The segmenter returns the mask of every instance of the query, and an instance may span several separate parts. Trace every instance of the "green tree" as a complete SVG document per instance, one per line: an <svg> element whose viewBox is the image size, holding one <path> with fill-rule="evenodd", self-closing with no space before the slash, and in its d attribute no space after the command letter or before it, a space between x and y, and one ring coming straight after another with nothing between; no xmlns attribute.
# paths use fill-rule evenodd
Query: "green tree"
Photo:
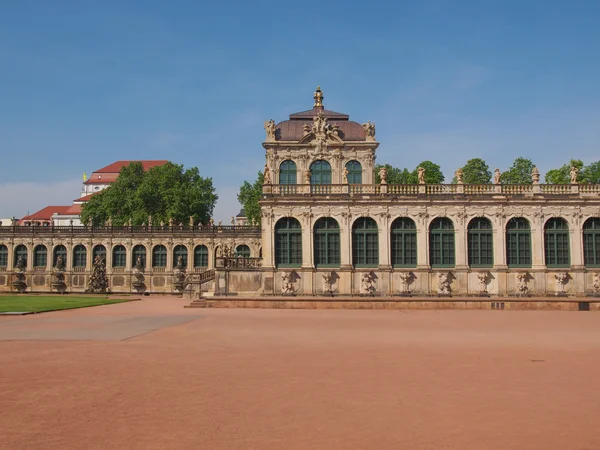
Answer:
<svg viewBox="0 0 600 450"><path fill-rule="evenodd" d="M374 170L375 174L375 183L378 184L382 181L379 174L379 170L384 166L387 170L387 184L412 184L416 182L413 179L412 173L406 168L402 169L394 167L389 164L383 165L376 165Z"/></svg>
<svg viewBox="0 0 600 450"><path fill-rule="evenodd" d="M184 171L183 167L169 162L161 166L154 167L145 172L140 162L133 162L121 169L119 176L110 187L92 196L89 202L83 206L81 216L83 223L96 226L104 224L110 219L113 225L126 225L131 219L132 225L141 225L148 222L148 217L152 217L153 224L167 223L171 220L176 223L188 223L190 216L197 222L207 223L212 214L218 197L215 192L211 178L204 178L200 176L198 168L194 167Z"/></svg>
<svg viewBox="0 0 600 450"><path fill-rule="evenodd" d="M425 170L424 180L426 184L439 184L443 182L445 178L441 171L440 166L428 160L422 162L416 167L412 173L412 179L411 183L414 184L418 183L418 168L422 166Z"/></svg>
<svg viewBox="0 0 600 450"><path fill-rule="evenodd" d="M583 168L582 173L580 173L579 182L585 182L593 184L600 184L600 161L598 161L588 165Z"/></svg>
<svg viewBox="0 0 600 450"><path fill-rule="evenodd" d="M532 179L531 175L532 171L535 166L531 160L521 157L517 157L514 161L511 167L506 171L501 174L501 181L505 184L532 184Z"/></svg>
<svg viewBox="0 0 600 450"><path fill-rule="evenodd" d="M474 158L467 161L467 163L462 167L463 175L463 183L468 184L490 184L492 175L488 166L484 160L480 158ZM455 176L452 181L454 185L457 181Z"/></svg>
<svg viewBox="0 0 600 450"><path fill-rule="evenodd" d="M569 163L564 165L557 169L552 169L547 172L545 176L545 182L549 184L570 184L570 174L571 166L575 166L579 171L578 182L586 182L585 177L584 163L580 160L571 159Z"/></svg>
<svg viewBox="0 0 600 450"><path fill-rule="evenodd" d="M250 224L259 226L261 223L261 210L259 202L262 195L262 189L264 177L264 173L259 171L258 174L257 179L252 185L248 181L244 181L243 185L240 187L238 195L238 200L245 211L247 219Z"/></svg>

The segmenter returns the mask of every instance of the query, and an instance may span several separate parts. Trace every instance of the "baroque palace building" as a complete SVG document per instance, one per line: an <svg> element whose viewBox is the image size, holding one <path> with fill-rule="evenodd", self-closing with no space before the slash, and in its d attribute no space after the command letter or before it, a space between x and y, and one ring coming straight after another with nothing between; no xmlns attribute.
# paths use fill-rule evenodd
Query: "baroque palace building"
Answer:
<svg viewBox="0 0 600 450"><path fill-rule="evenodd" d="M374 171L378 144L374 124L353 122L348 115L324 109L322 90L316 89L313 109L289 115L289 120L266 122L266 165L261 205L262 227L190 224L159 227L0 227L0 291L15 290L14 280L19 270L29 292L52 290L53 269L59 256L66 262L66 291L83 291L87 287L96 255L105 260L110 289L114 292L136 292L173 293L182 291L195 274L204 274L203 289L216 298L239 298L272 299L279 296L318 297L322 302L349 295L368 302L373 297L399 301L408 296L427 296L442 302L444 297L524 297L532 296L569 298L598 296L600 288L600 185L578 184L576 170L569 185L542 185L536 168L532 174L532 185L503 185L496 176L495 183L483 185L462 184L459 172L457 184L425 184L422 171L417 185L387 185L385 169L380 172L381 183L375 184Z"/></svg>

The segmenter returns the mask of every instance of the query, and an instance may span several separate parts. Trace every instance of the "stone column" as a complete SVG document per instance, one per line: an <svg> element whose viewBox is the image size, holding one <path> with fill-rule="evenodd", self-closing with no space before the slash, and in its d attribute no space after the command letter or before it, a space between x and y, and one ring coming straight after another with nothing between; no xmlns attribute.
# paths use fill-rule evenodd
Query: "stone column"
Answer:
<svg viewBox="0 0 600 450"><path fill-rule="evenodd" d="M583 241L582 230L579 226L573 226L570 222L569 226L570 260L572 269L584 269L583 245Z"/></svg>
<svg viewBox="0 0 600 450"><path fill-rule="evenodd" d="M352 241L351 224L351 220L343 220L340 225L340 268L343 270L351 270L353 266L352 263Z"/></svg>
<svg viewBox="0 0 600 450"><path fill-rule="evenodd" d="M93 245L90 241L89 245L81 244L84 245L87 251L86 252L86 263L85 272L91 272L93 269Z"/></svg>
<svg viewBox="0 0 600 450"><path fill-rule="evenodd" d="M459 270L468 270L467 244L467 229L464 218L457 218L454 220L455 230L455 268Z"/></svg>
<svg viewBox="0 0 600 450"><path fill-rule="evenodd" d="M66 251L65 271L71 272L73 269L73 262L74 256L73 252L74 246L72 242L65 245Z"/></svg>
<svg viewBox="0 0 600 450"><path fill-rule="evenodd" d="M379 268L382 270L390 270L391 268L390 251L391 253L390 244L389 219L387 216L384 216L378 226L379 262Z"/></svg>
<svg viewBox="0 0 600 450"><path fill-rule="evenodd" d="M113 255L112 248L113 248L112 243L108 243L104 244L104 245L106 249L106 255L105 262L107 273L111 273L113 272L112 267L112 261Z"/></svg>
<svg viewBox="0 0 600 450"><path fill-rule="evenodd" d="M126 272L130 272L132 270L133 262L133 249L134 245L130 244L125 244L126 252L126 264L125 268L124 268Z"/></svg>
<svg viewBox="0 0 600 450"><path fill-rule="evenodd" d="M537 218L533 221L531 217L526 217L530 222L531 226L532 262L532 269L536 270L542 270L545 268L544 247L544 235L543 220Z"/></svg>
<svg viewBox="0 0 600 450"><path fill-rule="evenodd" d="M314 269L313 240L312 228L310 222L306 224L306 220L301 221L302 225L302 269ZM274 267L273 254L274 256L274 245L268 249L268 254L267 251L266 246L263 245L263 257L272 261L272 267Z"/></svg>
<svg viewBox="0 0 600 450"><path fill-rule="evenodd" d="M503 270L507 269L506 252L506 235L503 222L498 226L493 226L493 246L494 264L494 268L498 270Z"/></svg>
<svg viewBox="0 0 600 450"><path fill-rule="evenodd" d="M429 270L430 266L429 257L429 237L427 225L423 225L420 221L415 221L417 225L417 269Z"/></svg>

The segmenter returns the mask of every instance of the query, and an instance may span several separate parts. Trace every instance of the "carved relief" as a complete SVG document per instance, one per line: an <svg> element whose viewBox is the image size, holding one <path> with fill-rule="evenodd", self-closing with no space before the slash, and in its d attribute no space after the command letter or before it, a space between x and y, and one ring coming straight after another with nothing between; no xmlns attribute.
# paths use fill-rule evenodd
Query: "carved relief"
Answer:
<svg viewBox="0 0 600 450"><path fill-rule="evenodd" d="M437 276L438 280L437 279L438 285L438 295L451 295L451 272L439 272Z"/></svg>
<svg viewBox="0 0 600 450"><path fill-rule="evenodd" d="M565 285L568 283L569 275L567 272L558 272L554 274L556 281L557 288L556 291L556 295L559 296L566 295L565 289Z"/></svg>
<svg viewBox="0 0 600 450"><path fill-rule="evenodd" d="M529 296L529 290L528 283L530 279L530 276L528 272L517 272L516 275L516 289L517 295L522 296Z"/></svg>
<svg viewBox="0 0 600 450"><path fill-rule="evenodd" d="M478 272L477 274L479 285L479 292L482 294L487 294L488 292L488 285L490 278L490 273L486 271L487 272Z"/></svg>
<svg viewBox="0 0 600 450"><path fill-rule="evenodd" d="M412 272L408 271L409 272L399 272L399 276L401 284L401 294L406 294L410 293L410 285L412 282L414 278L414 274Z"/></svg>
<svg viewBox="0 0 600 450"><path fill-rule="evenodd" d="M336 279L338 278L334 271L330 272L326 272L322 274L323 284L323 292L328 295L333 295L336 289L335 287Z"/></svg>
<svg viewBox="0 0 600 450"><path fill-rule="evenodd" d="M296 277L294 272L281 272L281 291L283 295L294 295L296 291L295 286Z"/></svg>
<svg viewBox="0 0 600 450"><path fill-rule="evenodd" d="M266 132L266 141L268 142L272 142L276 140L276 127L275 123L273 119L269 119L271 120L265 122L264 124L264 128Z"/></svg>
<svg viewBox="0 0 600 450"><path fill-rule="evenodd" d="M596 272L593 275L593 282L592 287L593 285L593 290L594 294L599 295L600 295L600 273Z"/></svg>
<svg viewBox="0 0 600 450"><path fill-rule="evenodd" d="M375 291L376 291L374 274L370 272L363 272L361 279L361 294L370 295L374 295Z"/></svg>

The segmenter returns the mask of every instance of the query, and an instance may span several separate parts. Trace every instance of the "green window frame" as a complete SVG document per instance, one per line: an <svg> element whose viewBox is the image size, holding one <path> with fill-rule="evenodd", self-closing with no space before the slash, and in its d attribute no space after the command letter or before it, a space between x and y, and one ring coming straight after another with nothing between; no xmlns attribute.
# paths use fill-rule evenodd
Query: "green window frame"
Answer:
<svg viewBox="0 0 600 450"><path fill-rule="evenodd" d="M235 251L235 255L242 258L250 258L251 252L250 253L250 248L246 245L245 244L241 244L236 247Z"/></svg>
<svg viewBox="0 0 600 450"><path fill-rule="evenodd" d="M84 245L79 244L74 247L73 252L73 267L86 267L87 263L87 250Z"/></svg>
<svg viewBox="0 0 600 450"><path fill-rule="evenodd" d="M348 184L362 184L362 166L358 161L352 160L347 162L345 166L348 172L347 176Z"/></svg>
<svg viewBox="0 0 600 450"><path fill-rule="evenodd" d="M530 268L532 265L531 238L531 231L529 222L525 218L519 217L514 217L507 222L506 229L506 252L507 264L509 268Z"/></svg>
<svg viewBox="0 0 600 450"><path fill-rule="evenodd" d="M63 245L56 245L53 251L53 266L56 266L57 264L58 257L61 257L65 266L66 266L67 262L67 251L65 246Z"/></svg>
<svg viewBox="0 0 600 450"><path fill-rule="evenodd" d="M176 267L178 259L181 255L182 259L183 267L187 267L188 263L188 250L186 246L181 244L176 246L175 246L173 250L173 267Z"/></svg>
<svg viewBox="0 0 600 450"><path fill-rule="evenodd" d="M493 239L493 229L491 221L486 218L481 217L471 220L468 226L467 238L468 250L468 262L470 267L492 268L494 264Z"/></svg>
<svg viewBox="0 0 600 450"><path fill-rule="evenodd" d="M163 245L155 245L152 250L152 268L161 268L166 267L167 263L167 248Z"/></svg>
<svg viewBox="0 0 600 450"><path fill-rule="evenodd" d="M546 223L544 229L544 248L545 262L547 267L570 267L570 256L569 233L568 223L563 218L551 218Z"/></svg>
<svg viewBox="0 0 600 450"><path fill-rule="evenodd" d="M5 245L0 245L0 267L6 268L8 265L8 247Z"/></svg>
<svg viewBox="0 0 600 450"><path fill-rule="evenodd" d="M417 232L415 223L412 219L405 217L394 219L391 226L391 236L390 240L391 246L391 259L392 267L397 268L406 268L411 267L413 268L417 266Z"/></svg>
<svg viewBox="0 0 600 450"><path fill-rule="evenodd" d="M194 268L201 267L208 267L208 248L204 245L197 245L194 249Z"/></svg>
<svg viewBox="0 0 600 450"><path fill-rule="evenodd" d="M322 160L318 160L313 162L310 166L311 178L311 185L320 185L331 184L331 166L328 161Z"/></svg>
<svg viewBox="0 0 600 450"><path fill-rule="evenodd" d="M293 185L297 184L297 169L296 165L293 161L289 160L285 160L280 164L279 179L279 184L288 185Z"/></svg>
<svg viewBox="0 0 600 450"><path fill-rule="evenodd" d="M301 267L302 263L302 231L300 223L297 219L290 217L279 219L275 226L275 265L278 267Z"/></svg>
<svg viewBox="0 0 600 450"><path fill-rule="evenodd" d="M42 245L37 245L34 249L34 267L46 267L47 265L47 250L46 246Z"/></svg>
<svg viewBox="0 0 600 450"><path fill-rule="evenodd" d="M329 217L325 217L317 220L314 226L314 261L315 267L336 268L340 268L340 228L338 222L334 219Z"/></svg>
<svg viewBox="0 0 600 450"><path fill-rule="evenodd" d="M103 245L97 245L93 247L92 254L92 261L95 261L96 256L100 256L106 263L106 256L107 252L105 246Z"/></svg>
<svg viewBox="0 0 600 450"><path fill-rule="evenodd" d="M23 263L26 268L28 261L28 251L26 246L21 244L15 247L14 252L14 261L13 263L15 267L19 258L20 257L23 261Z"/></svg>
<svg viewBox="0 0 600 450"><path fill-rule="evenodd" d="M455 266L455 236L453 223L450 219L443 217L439 217L432 221L429 228L429 239L430 249L429 254L431 267L447 268Z"/></svg>
<svg viewBox="0 0 600 450"><path fill-rule="evenodd" d="M143 268L147 268L147 258L146 253L147 255L146 247L143 245L139 244L134 247L132 253L132 266L135 267L137 263L138 258L140 259L142 264Z"/></svg>
<svg viewBox="0 0 600 450"><path fill-rule="evenodd" d="M113 267L126 267L126 257L127 253L126 248L122 245L118 245L113 248L112 268Z"/></svg>
<svg viewBox="0 0 600 450"><path fill-rule="evenodd" d="M353 266L357 268L373 268L379 266L378 229L377 224L375 220L369 217L360 217L353 223L352 232L352 252Z"/></svg>
<svg viewBox="0 0 600 450"><path fill-rule="evenodd" d="M584 265L587 267L600 267L600 218L591 218L586 220L583 226L583 237L584 259Z"/></svg>

